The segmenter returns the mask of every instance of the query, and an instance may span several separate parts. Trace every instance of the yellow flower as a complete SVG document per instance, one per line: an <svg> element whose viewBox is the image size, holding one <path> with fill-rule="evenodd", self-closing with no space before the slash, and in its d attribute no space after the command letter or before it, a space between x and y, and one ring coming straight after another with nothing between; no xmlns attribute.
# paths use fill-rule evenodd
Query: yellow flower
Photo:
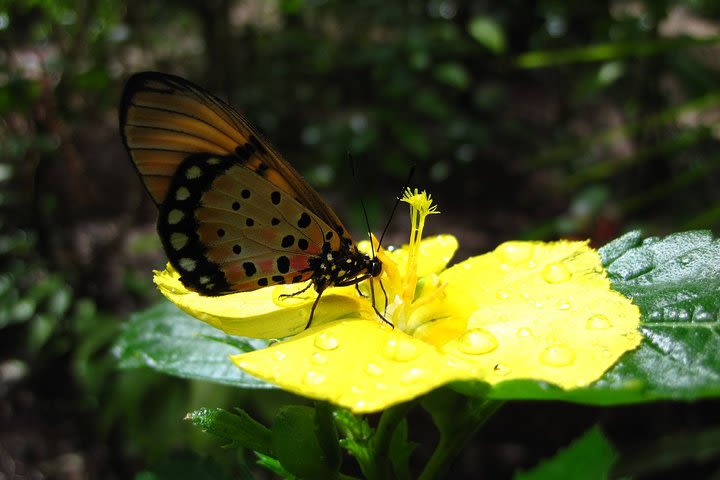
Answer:
<svg viewBox="0 0 720 480"><path fill-rule="evenodd" d="M294 336L262 350L232 356L233 362L247 372L300 395L327 400L358 413L378 411L457 380L477 380L493 384L512 379L531 379L549 382L566 389L588 385L599 378L624 353L639 346L639 308L611 288L598 253L583 242L506 242L491 252L446 268L458 245L455 237L444 235L422 240L425 217L437 212L426 192L407 191L403 200L409 204L412 227L409 245L394 250L373 248L383 265L383 275L372 280L375 305L395 327L391 328L372 310L369 282L361 284L362 296L352 287L328 289L319 303L311 327L304 331L316 293L311 291L289 298L280 295L297 291L298 285L279 286L221 297L204 297L186 290L171 269L156 274L155 280L162 292L183 310L231 334L263 338ZM361 242L360 248L370 252L369 242Z"/></svg>

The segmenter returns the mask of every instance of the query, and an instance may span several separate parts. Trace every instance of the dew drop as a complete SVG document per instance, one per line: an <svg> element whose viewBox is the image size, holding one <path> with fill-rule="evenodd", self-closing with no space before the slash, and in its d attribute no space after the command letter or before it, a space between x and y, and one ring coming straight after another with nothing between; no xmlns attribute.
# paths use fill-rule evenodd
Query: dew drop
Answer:
<svg viewBox="0 0 720 480"><path fill-rule="evenodd" d="M392 338L385 344L384 353L386 357L394 361L405 362L415 359L420 355L417 347L413 342L400 338Z"/></svg>
<svg viewBox="0 0 720 480"><path fill-rule="evenodd" d="M642 245L646 246L655 243L658 239L658 237L648 237L644 239L643 238Z"/></svg>
<svg viewBox="0 0 720 480"><path fill-rule="evenodd" d="M496 251L505 262L512 263L518 263L526 261L530 259L534 252L534 244L523 242L506 242L499 246Z"/></svg>
<svg viewBox="0 0 720 480"><path fill-rule="evenodd" d="M352 385L350 388L351 393L355 395L361 396L366 394L367 393L366 389L363 388L356 385Z"/></svg>
<svg viewBox="0 0 720 480"><path fill-rule="evenodd" d="M371 376L378 377L382 375L383 371L381 367L376 364L372 363L368 363L365 370L366 370L367 374Z"/></svg>
<svg viewBox="0 0 720 480"><path fill-rule="evenodd" d="M476 355L485 354L491 352L497 348L499 343L497 338L490 331L480 328L467 330L458 341L458 349L462 352L467 354Z"/></svg>
<svg viewBox="0 0 720 480"><path fill-rule="evenodd" d="M498 290L496 293L496 297L501 300L507 300L509 297L510 296L508 292L503 290Z"/></svg>
<svg viewBox="0 0 720 480"><path fill-rule="evenodd" d="M312 363L316 365L323 365L327 363L327 356L320 352L314 352L311 358Z"/></svg>
<svg viewBox="0 0 720 480"><path fill-rule="evenodd" d="M277 350L273 352L273 357L275 361L282 361L286 358L286 354L284 351L280 350Z"/></svg>
<svg viewBox="0 0 720 480"><path fill-rule="evenodd" d="M326 378L324 374L318 372L313 370L309 370L305 375L303 379L303 383L310 385L316 385L320 384L324 382Z"/></svg>
<svg viewBox="0 0 720 480"><path fill-rule="evenodd" d="M494 373L499 376L506 376L511 373L512 369L507 366L501 363L499 363L494 366Z"/></svg>
<svg viewBox="0 0 720 480"><path fill-rule="evenodd" d="M558 303L557 308L562 311L570 309L570 302L566 300L562 300Z"/></svg>
<svg viewBox="0 0 720 480"><path fill-rule="evenodd" d="M613 325L608 318L604 315L600 314L595 314L588 318L586 322L586 328L590 330L604 330L609 328Z"/></svg>
<svg viewBox="0 0 720 480"><path fill-rule="evenodd" d="M414 367L405 372L401 377L400 382L405 385L415 383L422 379L426 372L422 368Z"/></svg>
<svg viewBox="0 0 720 480"><path fill-rule="evenodd" d="M681 310L678 312L677 319L680 321L688 321L690 317L689 312L686 310Z"/></svg>
<svg viewBox="0 0 720 480"><path fill-rule="evenodd" d="M314 345L318 348L322 350L329 351L338 348L339 342L336 337L333 336L326 333L320 333L315 337L314 341Z"/></svg>
<svg viewBox="0 0 720 480"><path fill-rule="evenodd" d="M542 276L545 281L549 283L561 283L570 280L572 274L568 268L562 263L552 263L545 266L542 270Z"/></svg>
<svg viewBox="0 0 720 480"><path fill-rule="evenodd" d="M543 350L540 355L540 362L552 367L562 367L570 365L575 361L575 352L566 346L556 344L548 347Z"/></svg>
<svg viewBox="0 0 720 480"><path fill-rule="evenodd" d="M659 321L662 319L663 315L662 316L662 311L658 310L654 310L653 312L652 310L648 316L651 321Z"/></svg>
<svg viewBox="0 0 720 480"><path fill-rule="evenodd" d="M517 337L525 338L528 337L532 337L533 333L531 329L527 327L519 327L516 333Z"/></svg>
<svg viewBox="0 0 720 480"><path fill-rule="evenodd" d="M685 266L691 263L693 259L691 255L685 255L681 257L678 260L681 265Z"/></svg>

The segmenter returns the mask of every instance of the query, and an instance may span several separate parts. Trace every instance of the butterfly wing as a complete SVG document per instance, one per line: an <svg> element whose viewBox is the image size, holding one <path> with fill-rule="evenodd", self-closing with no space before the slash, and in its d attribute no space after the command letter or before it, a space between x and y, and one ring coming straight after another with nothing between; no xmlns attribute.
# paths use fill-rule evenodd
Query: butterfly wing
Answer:
<svg viewBox="0 0 720 480"><path fill-rule="evenodd" d="M259 172L269 181L288 193L345 238L350 239L349 233L337 216L319 195L275 149L240 113L223 101L200 87L180 77L157 72L142 72L132 76L128 81L123 93L120 110L120 125L122 138L147 189L156 204L163 203L172 177L180 163L188 156L194 153L207 153L248 157L245 166L250 169Z"/></svg>
<svg viewBox="0 0 720 480"><path fill-rule="evenodd" d="M159 208L158 231L171 264L180 272L183 284L208 296L251 290L270 284L305 281L313 275L308 261L328 249L337 250L341 244L351 241L340 221L314 190L300 177L241 115L219 99L181 78L148 71L131 77L124 91L120 112L120 124L123 140L148 191Z"/></svg>

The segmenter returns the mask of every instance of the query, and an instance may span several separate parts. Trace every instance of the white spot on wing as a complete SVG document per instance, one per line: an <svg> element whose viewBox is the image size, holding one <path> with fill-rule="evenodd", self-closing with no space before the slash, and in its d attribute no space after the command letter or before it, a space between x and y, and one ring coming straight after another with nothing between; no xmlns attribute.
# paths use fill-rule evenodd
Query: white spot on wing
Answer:
<svg viewBox="0 0 720 480"><path fill-rule="evenodd" d="M182 269L186 271L191 272L196 268L196 261L190 258L182 258L179 260L179 264Z"/></svg>
<svg viewBox="0 0 720 480"><path fill-rule="evenodd" d="M186 178L190 180L193 180L199 178L202 174L202 169L196 165L191 167L186 171Z"/></svg>
<svg viewBox="0 0 720 480"><path fill-rule="evenodd" d="M187 243L189 239L188 235L181 233L175 232L170 235L170 241L172 245L175 250L179 250L183 248Z"/></svg>
<svg viewBox="0 0 720 480"><path fill-rule="evenodd" d="M175 196L178 201L182 201L187 199L188 197L189 199L190 194L189 190L185 187L181 187L177 189L176 194Z"/></svg>

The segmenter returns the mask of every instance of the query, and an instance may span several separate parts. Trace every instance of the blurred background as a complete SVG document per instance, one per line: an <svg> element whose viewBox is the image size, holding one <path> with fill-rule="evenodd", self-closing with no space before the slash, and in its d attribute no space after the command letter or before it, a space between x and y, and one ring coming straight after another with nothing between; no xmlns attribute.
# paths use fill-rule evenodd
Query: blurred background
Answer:
<svg viewBox="0 0 720 480"><path fill-rule="evenodd" d="M230 478L253 458L221 445L180 420L188 410L202 406L243 406L267 421L280 403L297 400L278 392L249 392L165 377L148 371L117 371L110 346L130 314L159 301L150 273L165 262L154 228L156 211L135 173L118 136L117 110L121 88L130 73L155 70L182 75L229 100L248 116L338 212L359 239L365 234L359 196L368 206L373 231L381 231L412 164L418 165L411 185L429 190L443 213L428 220L427 233L454 233L462 244L457 259L485 252L506 239L590 238L596 247L635 227L651 234L720 226L720 187L715 176L720 164L720 4L715 0L478 1L428 0L344 2L340 0L130 0L0 0L0 478L172 478L174 471L210 473L187 478ZM700 425L720 424L718 402L606 409L537 403L507 405L472 444L456 467L455 478L508 478L516 468L528 468L599 422L622 451L639 452L660 435L682 435ZM403 244L409 231L402 206L388 232L389 243ZM434 434L430 420L419 413L409 435L420 440ZM720 466L717 455L695 461L691 471L706 472ZM359 162L357 179L350 172L348 152ZM420 464L431 452L421 449L415 453ZM645 473L653 478L664 478L651 467Z"/></svg>

